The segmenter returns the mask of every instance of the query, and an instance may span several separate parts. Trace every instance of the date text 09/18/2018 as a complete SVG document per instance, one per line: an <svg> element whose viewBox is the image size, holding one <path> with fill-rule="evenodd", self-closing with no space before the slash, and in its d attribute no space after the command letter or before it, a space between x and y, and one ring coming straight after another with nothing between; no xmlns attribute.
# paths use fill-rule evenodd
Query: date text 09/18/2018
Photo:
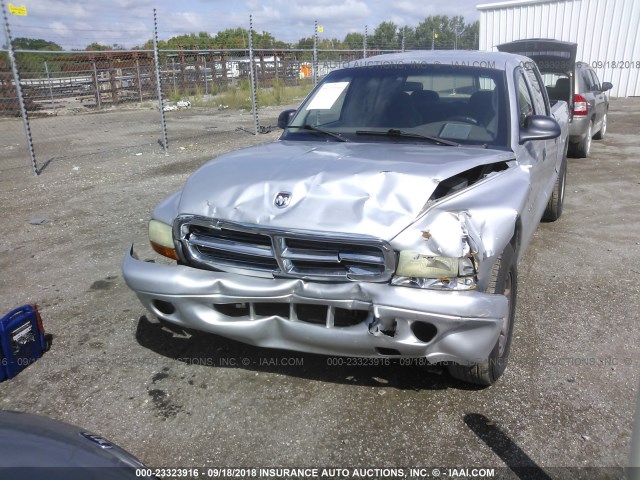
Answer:
<svg viewBox="0 0 640 480"><path fill-rule="evenodd" d="M640 60L621 60L617 61L613 60L609 60L605 61L598 60L591 62L591 67L599 69L605 68L618 69L640 69Z"/></svg>

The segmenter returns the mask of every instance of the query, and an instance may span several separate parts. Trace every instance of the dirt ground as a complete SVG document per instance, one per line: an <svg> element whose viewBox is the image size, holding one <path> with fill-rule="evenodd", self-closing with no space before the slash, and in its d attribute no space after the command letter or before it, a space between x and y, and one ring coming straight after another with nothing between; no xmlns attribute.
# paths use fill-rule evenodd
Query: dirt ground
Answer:
<svg viewBox="0 0 640 480"><path fill-rule="evenodd" d="M167 113L170 147L166 156L156 141L161 137L156 109L37 119L32 124L40 163L47 162L41 176L31 176L20 121L0 120L0 313L30 301L39 304L46 330L53 335L52 350L13 379L0 384L0 408L40 414L85 427L117 443L152 467L269 466L393 467L398 466L497 467L505 475L522 466L555 478L567 473L558 467L598 467L587 474L590 479L622 474L601 468L627 465L640 362L640 263L640 99L613 99L606 139L594 142L590 159L570 159L564 216L556 223L541 224L519 268L519 296L510 364L503 378L491 388L472 389L439 373L396 363L386 367L332 366L326 357L255 348L208 334L177 335L161 328L123 283L120 264L131 241L143 258L156 258L147 246L146 228L151 209L168 194L180 188L191 171L209 159L227 151L277 138L278 132L254 136L236 128L252 126L249 113L196 110ZM261 111L261 125L274 124L279 107Z"/></svg>

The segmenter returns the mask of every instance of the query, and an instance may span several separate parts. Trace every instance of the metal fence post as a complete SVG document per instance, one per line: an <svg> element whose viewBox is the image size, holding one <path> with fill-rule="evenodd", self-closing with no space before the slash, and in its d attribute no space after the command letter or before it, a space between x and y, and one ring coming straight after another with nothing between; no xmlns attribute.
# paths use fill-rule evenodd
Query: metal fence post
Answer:
<svg viewBox="0 0 640 480"><path fill-rule="evenodd" d="M274 60L275 78L276 82L280 81L279 80L279 73L278 68L279 70L278 63L279 63L278 60L277 51L274 50Z"/></svg>
<svg viewBox="0 0 640 480"><path fill-rule="evenodd" d="M142 84L140 70L139 60L140 59L136 58L136 68L137 80L139 95L140 102L144 101L143 100Z"/></svg>
<svg viewBox="0 0 640 480"><path fill-rule="evenodd" d="M257 110L257 106L256 87L254 66L253 43L253 37L252 14L249 17L249 64L250 82L251 94L252 106L252 110L254 125L254 134L257 135L259 127Z"/></svg>
<svg viewBox="0 0 640 480"><path fill-rule="evenodd" d="M172 71L173 87L174 95L175 95L177 91L176 86L175 66L175 60L172 56L171 60L172 66Z"/></svg>
<svg viewBox="0 0 640 480"><path fill-rule="evenodd" d="M363 58L367 58L367 25L365 25L364 35L363 40Z"/></svg>
<svg viewBox="0 0 640 480"><path fill-rule="evenodd" d="M314 22L313 52L313 78L314 86L317 85L318 79L318 52L317 48L318 32L318 23L316 19Z"/></svg>
<svg viewBox="0 0 640 480"><path fill-rule="evenodd" d="M48 68L48 64L46 60L44 61L45 71L46 75L48 84L51 101L51 105L55 115L56 114L57 114L52 87L52 82L50 77L50 73Z"/></svg>
<svg viewBox="0 0 640 480"><path fill-rule="evenodd" d="M168 155L168 145L166 124L163 105L162 92L160 69L158 49L158 43L157 39L158 35L157 23L156 8L153 9L154 25L154 33L153 40L154 58L156 79L158 100L161 122L162 133L163 133L162 145L164 149L165 155Z"/></svg>
<svg viewBox="0 0 640 480"><path fill-rule="evenodd" d="M205 95L208 95L208 87L207 70L207 66L206 55L203 55L204 66L203 69L204 74L205 90Z"/></svg>
<svg viewBox="0 0 640 480"><path fill-rule="evenodd" d="M37 166L35 154L28 116L20 83L20 79L12 43L12 40L4 0L0 0L0 5L2 9L5 37L15 85L15 89L24 127L31 163L32 170L33 174L37 176L39 173Z"/></svg>
<svg viewBox="0 0 640 480"><path fill-rule="evenodd" d="M94 80L96 91L96 105L98 109L101 109L101 95L99 86L97 68L95 60L92 61L94 76Z"/></svg>

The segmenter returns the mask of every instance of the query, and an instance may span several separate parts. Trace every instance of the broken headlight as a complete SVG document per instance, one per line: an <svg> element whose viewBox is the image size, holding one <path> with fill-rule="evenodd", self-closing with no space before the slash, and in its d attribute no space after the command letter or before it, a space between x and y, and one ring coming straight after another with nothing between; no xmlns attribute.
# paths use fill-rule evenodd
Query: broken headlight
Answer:
<svg viewBox="0 0 640 480"><path fill-rule="evenodd" d="M392 280L392 285L432 289L457 290L469 290L476 288L476 275L477 267L473 256L459 258L428 255L415 251L406 250L400 252L398 266L396 273Z"/></svg>
<svg viewBox="0 0 640 480"><path fill-rule="evenodd" d="M151 220L149 223L149 239L153 250L162 255L171 259L178 260L173 240L173 234L171 225L166 224L157 220Z"/></svg>

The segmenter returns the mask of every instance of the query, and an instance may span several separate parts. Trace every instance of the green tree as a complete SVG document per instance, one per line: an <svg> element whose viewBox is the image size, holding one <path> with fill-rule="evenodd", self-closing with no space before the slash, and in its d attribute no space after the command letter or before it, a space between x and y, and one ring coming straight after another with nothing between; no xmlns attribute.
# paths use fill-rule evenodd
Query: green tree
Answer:
<svg viewBox="0 0 640 480"><path fill-rule="evenodd" d="M265 48L273 48L276 41L274 36L270 33L265 31L258 33L254 31L253 34L253 47L262 49Z"/></svg>
<svg viewBox="0 0 640 480"><path fill-rule="evenodd" d="M455 16L450 19L449 23L449 27L453 34L453 48L460 49L460 40L466 29L466 25L462 16Z"/></svg>
<svg viewBox="0 0 640 480"><path fill-rule="evenodd" d="M346 35L343 42L349 49L362 49L363 47L364 35L360 33L356 32L351 32Z"/></svg>
<svg viewBox="0 0 640 480"><path fill-rule="evenodd" d="M111 46L98 43L99 42L94 42L85 47L85 50L90 51L106 51L114 49Z"/></svg>
<svg viewBox="0 0 640 480"><path fill-rule="evenodd" d="M425 18L415 29L415 47L429 49L433 46L437 49L468 49L477 48L477 35L479 27L479 21L472 24L466 24L462 16L449 17L445 15L438 15ZM438 37L434 39L434 34Z"/></svg>
<svg viewBox="0 0 640 480"><path fill-rule="evenodd" d="M466 24L464 30L460 35L458 39L458 49L471 49L475 50L479 49L479 20L471 24Z"/></svg>
<svg viewBox="0 0 640 480"><path fill-rule="evenodd" d="M226 47L227 48L248 48L248 30L240 27L233 29L226 29L217 33L214 39L214 45L218 48Z"/></svg>
<svg viewBox="0 0 640 480"><path fill-rule="evenodd" d="M63 50L61 46L53 42L42 39L36 39L20 37L13 40L13 45L14 49L19 50L34 50L55 51L59 51Z"/></svg>
<svg viewBox="0 0 640 480"><path fill-rule="evenodd" d="M63 51L61 46L53 42L42 39L36 39L20 37L13 40L13 46L16 51L16 61L22 78L37 78L43 75L44 67L44 62L52 60L55 56L48 52ZM59 69L59 66L50 62L50 72ZM38 50L44 53L38 53L32 52L26 53L20 52L20 50Z"/></svg>
<svg viewBox="0 0 640 480"><path fill-rule="evenodd" d="M384 21L375 28L374 33L369 42L372 48L383 49L397 49L400 47L400 43L398 35L398 26L394 23L390 21Z"/></svg>
<svg viewBox="0 0 640 480"><path fill-rule="evenodd" d="M398 27L394 22L386 21L379 24L368 38L368 49L400 49L404 32L405 49L431 49L434 32L439 37L434 41L436 49L478 49L479 22L467 24L462 16L449 17L445 15L427 16L416 28L406 27ZM173 37L166 41L158 40L158 49L208 49L235 48L248 49L249 45L248 39L249 33L246 28L238 27L219 31L213 36L205 32L191 33ZM257 32L253 31L254 49L283 49L292 48L313 49L313 36L304 37L291 44L278 40L268 31ZM345 35L344 40L324 38L321 33L318 38L318 49L342 49L359 50L363 48L364 34L357 32L352 32ZM87 49L111 49L113 48L93 43ZM153 49L153 43L150 39L140 48Z"/></svg>
<svg viewBox="0 0 640 480"><path fill-rule="evenodd" d="M445 15L427 16L423 21L419 23L415 30L415 40L417 48L430 49L435 45L436 48L443 48L447 40L452 36L452 32L449 29L449 18ZM433 38L437 35L437 38Z"/></svg>
<svg viewBox="0 0 640 480"><path fill-rule="evenodd" d="M398 29L398 48L401 48L403 35L404 33L404 39L405 49L409 50L410 49L416 48L416 39L415 30L411 27L405 26Z"/></svg>
<svg viewBox="0 0 640 480"><path fill-rule="evenodd" d="M200 32L197 34L193 33L180 35L172 37L167 41L167 48L172 49L204 49L212 47L214 44L214 38L205 32Z"/></svg>
<svg viewBox="0 0 640 480"><path fill-rule="evenodd" d="M150 39L143 44L139 46L134 47L133 50L152 50L153 48L153 41L154 40ZM158 48L162 50L163 49L167 49L167 42L163 40L158 40Z"/></svg>
<svg viewBox="0 0 640 480"><path fill-rule="evenodd" d="M314 42L313 37L303 37L295 44L295 48L302 49L312 49L313 47Z"/></svg>

